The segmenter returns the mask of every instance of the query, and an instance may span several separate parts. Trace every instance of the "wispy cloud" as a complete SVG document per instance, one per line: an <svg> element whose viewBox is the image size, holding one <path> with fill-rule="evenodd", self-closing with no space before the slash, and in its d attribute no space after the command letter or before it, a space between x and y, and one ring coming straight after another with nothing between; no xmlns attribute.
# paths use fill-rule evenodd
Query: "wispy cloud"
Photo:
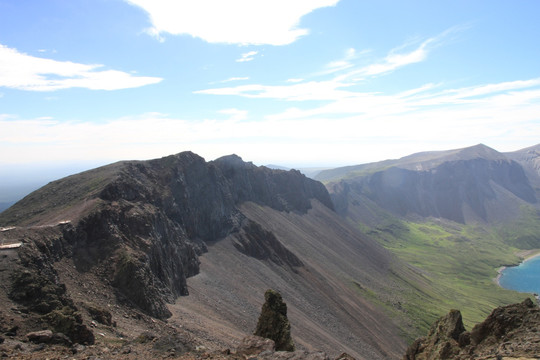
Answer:
<svg viewBox="0 0 540 360"><path fill-rule="evenodd" d="M49 52L54 54L58 52L57 51L53 49L52 50L46 49L38 49L37 51L40 53L45 53Z"/></svg>
<svg viewBox="0 0 540 360"><path fill-rule="evenodd" d="M251 52L243 53L240 58L235 61L237 62L246 62L251 61L255 58L253 57L258 54L258 51L249 51Z"/></svg>
<svg viewBox="0 0 540 360"><path fill-rule="evenodd" d="M85 88L93 90L115 90L139 87L160 82L162 78L135 76L122 71L103 69L105 65L93 64L82 64L66 61L58 61L29 55L0 44L0 87L4 87L32 91L52 91L71 88Z"/></svg>
<svg viewBox="0 0 540 360"><path fill-rule="evenodd" d="M324 100L335 100L348 97L355 94L340 89L351 85L332 81L310 81L308 82L300 82L283 85L266 85L254 84L242 85L231 87L218 88L196 91L193 93L200 94L225 95L235 95L250 98L256 98L277 99L291 101Z"/></svg>
<svg viewBox="0 0 540 360"><path fill-rule="evenodd" d="M249 80L249 77L230 77L230 78L223 80L217 82L220 83L224 83L240 81L244 81Z"/></svg>
<svg viewBox="0 0 540 360"><path fill-rule="evenodd" d="M370 64L358 65L354 62L372 51L370 50L363 50L359 52L352 48L347 49L343 57L325 65L323 70L312 75L311 78L331 77L330 79L318 80L288 79L286 85L275 85L249 84L232 87L213 88L195 91L194 93L201 94L224 95L235 95L250 98L259 98L278 99L291 101L324 100L330 101L349 98L364 97L365 94L344 90L355 85L359 82L374 77L389 74L403 67L426 60L431 49L439 45L450 35L462 30L462 27L453 27L433 37L428 38L420 42L416 41L410 41L391 50L384 58L375 60Z"/></svg>
<svg viewBox="0 0 540 360"><path fill-rule="evenodd" d="M433 37L428 38L422 41L416 40L410 40L403 44L389 51L385 57L372 60L370 64L364 65L365 57L373 51L369 49L365 49L360 52L353 48L346 49L344 57L327 64L323 70L314 74L314 76L321 76L333 74L341 74L334 80L341 81L352 81L354 82L363 81L369 78L389 74L399 69L409 65L425 61L432 50L451 38L456 34L468 28L466 25L452 27ZM357 64L358 59L362 59L362 65Z"/></svg>
<svg viewBox="0 0 540 360"><path fill-rule="evenodd" d="M370 65L357 71L352 73L355 75L363 75L370 76L388 73L404 66L420 62L426 59L428 51L427 50L428 45L434 40L432 38L425 41L417 48L412 51L399 53L393 52L386 56L382 62Z"/></svg>
<svg viewBox="0 0 540 360"><path fill-rule="evenodd" d="M446 32L436 37L430 38L424 41L411 50L403 50L410 47L412 45L402 45L397 48L392 50L382 59L371 64L354 69L340 77L340 79L351 79L358 78L363 79L376 76L388 74L396 70L409 65L422 62L427 59L431 47L440 42L446 33Z"/></svg>
<svg viewBox="0 0 540 360"><path fill-rule="evenodd" d="M340 59L332 61L325 66L324 70L321 71L315 74L315 76L327 75L331 74L355 67L354 60L370 52L370 50L363 50L359 52L355 48L350 48L345 51L345 55Z"/></svg>
<svg viewBox="0 0 540 360"><path fill-rule="evenodd" d="M286 45L309 33L309 30L297 27L301 18L316 9L336 5L339 0L297 0L293 1L283 0L263 0L259 1L245 0L232 0L228 1L212 0L188 0L184 1L168 0L125 0L126 2L139 7L148 13L152 26L147 32L158 39L163 40L161 34L166 33L174 35L190 35L212 43L250 44L257 45L267 44L272 45Z"/></svg>

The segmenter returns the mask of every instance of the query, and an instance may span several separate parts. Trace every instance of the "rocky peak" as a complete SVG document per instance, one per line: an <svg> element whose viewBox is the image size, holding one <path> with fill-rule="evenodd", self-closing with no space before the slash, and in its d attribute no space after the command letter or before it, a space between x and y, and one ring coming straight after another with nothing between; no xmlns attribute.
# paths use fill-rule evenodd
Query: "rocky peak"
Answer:
<svg viewBox="0 0 540 360"><path fill-rule="evenodd" d="M409 346L403 359L408 360L449 359L463 360L468 359L535 358L540 352L540 335L538 331L540 324L540 308L528 298L521 303L496 308L482 323L475 325L470 332L466 331L461 320L461 313L456 310L451 310L449 314L439 319L432 327L427 337L417 339Z"/></svg>
<svg viewBox="0 0 540 360"><path fill-rule="evenodd" d="M465 330L462 320L461 314L459 310L452 309L447 315L441 318L431 327L428 337L432 337L434 336L439 338L450 339L458 340L460 334L464 332Z"/></svg>

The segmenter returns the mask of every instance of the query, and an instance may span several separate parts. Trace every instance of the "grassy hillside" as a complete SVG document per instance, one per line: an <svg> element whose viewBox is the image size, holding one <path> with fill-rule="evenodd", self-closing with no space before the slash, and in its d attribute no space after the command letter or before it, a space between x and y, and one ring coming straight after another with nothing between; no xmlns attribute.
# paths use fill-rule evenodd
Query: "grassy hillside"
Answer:
<svg viewBox="0 0 540 360"><path fill-rule="evenodd" d="M461 309L465 324L468 328L484 319L494 307L521 301L528 295L502 289L494 281L499 267L519 263L520 258L514 254L519 250L516 242L506 236L510 229L514 229L513 238L521 239L540 225L533 217L525 218L501 231L501 227L489 227L477 225L466 225L438 219L416 220L417 221L399 219L389 214L377 225L356 224L360 231L373 238L400 258L419 269L426 278L426 283L420 286L416 284L416 290L405 294L406 301L403 305L410 317L417 325L422 332L426 332L435 319L453 309Z"/></svg>

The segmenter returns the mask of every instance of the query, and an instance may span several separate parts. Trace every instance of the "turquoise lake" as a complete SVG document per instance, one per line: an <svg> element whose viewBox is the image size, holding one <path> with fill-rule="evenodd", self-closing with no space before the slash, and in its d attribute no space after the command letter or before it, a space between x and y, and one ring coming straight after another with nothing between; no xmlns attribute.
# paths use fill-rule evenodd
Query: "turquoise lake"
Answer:
<svg viewBox="0 0 540 360"><path fill-rule="evenodd" d="M499 281L499 285L507 289L514 290L522 292L526 292L540 294L540 256L537 256L514 267L508 267L502 271Z"/></svg>

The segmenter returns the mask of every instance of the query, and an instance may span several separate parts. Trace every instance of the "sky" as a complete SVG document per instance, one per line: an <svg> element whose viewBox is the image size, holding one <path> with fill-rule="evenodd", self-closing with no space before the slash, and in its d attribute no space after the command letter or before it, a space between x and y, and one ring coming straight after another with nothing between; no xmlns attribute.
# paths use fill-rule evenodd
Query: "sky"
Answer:
<svg viewBox="0 0 540 360"><path fill-rule="evenodd" d="M420 151L454 149L482 143L501 151L517 150L540 143L540 0L455 0L451 1L277 0L0 0L0 181L16 174L30 178L57 169L80 170L120 160L156 158L190 150L209 160L234 153L258 165L273 164L295 167L351 165L400 157Z"/></svg>

